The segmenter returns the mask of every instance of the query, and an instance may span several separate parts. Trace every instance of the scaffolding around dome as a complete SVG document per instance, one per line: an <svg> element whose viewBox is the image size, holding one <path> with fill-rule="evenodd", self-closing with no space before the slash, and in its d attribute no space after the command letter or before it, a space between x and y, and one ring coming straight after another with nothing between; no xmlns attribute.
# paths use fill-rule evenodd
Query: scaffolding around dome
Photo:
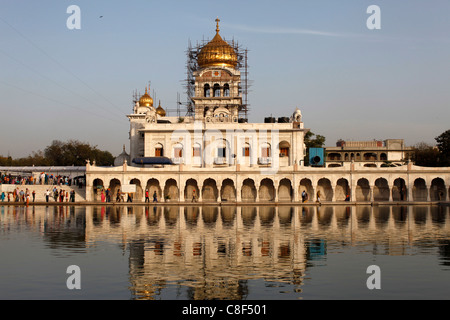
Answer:
<svg viewBox="0 0 450 320"><path fill-rule="evenodd" d="M220 37L219 41L228 45L230 49L234 50L236 56L231 58L229 63L220 61L223 65L225 67L233 68L241 72L241 85L240 92L242 96L242 103L239 107L239 118L248 119L249 106L248 99L248 94L251 82L248 77L249 72L248 70L249 66L247 61L248 53L248 49L240 46L238 42L234 40L228 41L219 35L218 21L221 20L216 19L217 24L216 31L216 36L211 40L203 40L194 46L193 46L189 40L188 48L186 52L187 61L186 64L186 78L184 82L187 97L186 106L186 116L194 116L194 102L192 98L195 96L195 82L194 73L203 67L210 66L212 62L204 57L206 57L205 53L212 44ZM210 52L208 56L212 56Z"/></svg>

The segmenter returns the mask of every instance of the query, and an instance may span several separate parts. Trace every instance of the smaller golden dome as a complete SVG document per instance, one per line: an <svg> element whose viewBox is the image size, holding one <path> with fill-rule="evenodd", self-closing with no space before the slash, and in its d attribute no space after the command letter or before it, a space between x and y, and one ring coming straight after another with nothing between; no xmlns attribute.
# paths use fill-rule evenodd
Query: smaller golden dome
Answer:
<svg viewBox="0 0 450 320"><path fill-rule="evenodd" d="M165 110L161 107L160 102L159 100L159 105L156 109L156 113L162 117L165 117L166 115L166 114Z"/></svg>
<svg viewBox="0 0 450 320"><path fill-rule="evenodd" d="M145 94L140 98L139 103L140 106L146 106L148 107L153 106L153 100L147 92L147 87L145 90Z"/></svg>

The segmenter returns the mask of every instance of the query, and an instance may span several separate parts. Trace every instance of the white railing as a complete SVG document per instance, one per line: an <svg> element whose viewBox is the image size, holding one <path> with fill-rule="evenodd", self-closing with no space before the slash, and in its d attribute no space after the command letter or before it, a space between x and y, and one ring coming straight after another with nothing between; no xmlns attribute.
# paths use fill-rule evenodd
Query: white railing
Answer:
<svg viewBox="0 0 450 320"><path fill-rule="evenodd" d="M225 157L218 157L214 158L214 163L217 164L226 164L227 162L227 158Z"/></svg>
<svg viewBox="0 0 450 320"><path fill-rule="evenodd" d="M259 164L270 164L272 161L272 157L259 157L258 160Z"/></svg>
<svg viewBox="0 0 450 320"><path fill-rule="evenodd" d="M191 158L192 164L193 165L201 165L202 163L202 158L199 156L194 156Z"/></svg>
<svg viewBox="0 0 450 320"><path fill-rule="evenodd" d="M182 157L175 157L171 159L174 164L179 164L184 163L184 158Z"/></svg>

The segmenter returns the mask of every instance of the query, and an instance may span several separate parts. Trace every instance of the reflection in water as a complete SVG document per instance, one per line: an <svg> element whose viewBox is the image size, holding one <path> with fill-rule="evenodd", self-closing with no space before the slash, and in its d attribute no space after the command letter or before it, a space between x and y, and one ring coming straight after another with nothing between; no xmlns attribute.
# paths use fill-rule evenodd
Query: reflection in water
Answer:
<svg viewBox="0 0 450 320"><path fill-rule="evenodd" d="M83 254L92 248L106 242L119 246L129 255L129 289L134 299L159 299L166 290L173 290L175 296L185 299L246 299L251 293L255 296L253 281L257 281L265 287L288 285L297 296L301 295L306 275L311 268L325 264L330 252L338 253L348 246L370 254L395 256L429 254L431 249L442 269L450 267L450 220L448 207L432 206L321 206L239 207L233 206L189 207L137 206L79 206L25 207L1 206L0 210L1 216L1 238L25 230L38 232L46 246L57 255Z"/></svg>

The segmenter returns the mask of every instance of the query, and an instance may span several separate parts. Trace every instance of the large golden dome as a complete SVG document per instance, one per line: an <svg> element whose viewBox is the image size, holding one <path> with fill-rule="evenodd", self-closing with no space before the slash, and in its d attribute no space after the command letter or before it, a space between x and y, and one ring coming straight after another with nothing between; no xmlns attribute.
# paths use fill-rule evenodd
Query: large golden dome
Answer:
<svg viewBox="0 0 450 320"><path fill-rule="evenodd" d="M145 94L140 98L139 103L140 106L146 106L148 107L153 106L153 100L147 92L147 87L145 90Z"/></svg>
<svg viewBox="0 0 450 320"><path fill-rule="evenodd" d="M198 64L201 68L215 66L226 67L236 67L238 61L237 54L233 48L225 41L222 38L219 34L219 19L216 19L216 34L213 39L202 48L199 53L197 59Z"/></svg>

